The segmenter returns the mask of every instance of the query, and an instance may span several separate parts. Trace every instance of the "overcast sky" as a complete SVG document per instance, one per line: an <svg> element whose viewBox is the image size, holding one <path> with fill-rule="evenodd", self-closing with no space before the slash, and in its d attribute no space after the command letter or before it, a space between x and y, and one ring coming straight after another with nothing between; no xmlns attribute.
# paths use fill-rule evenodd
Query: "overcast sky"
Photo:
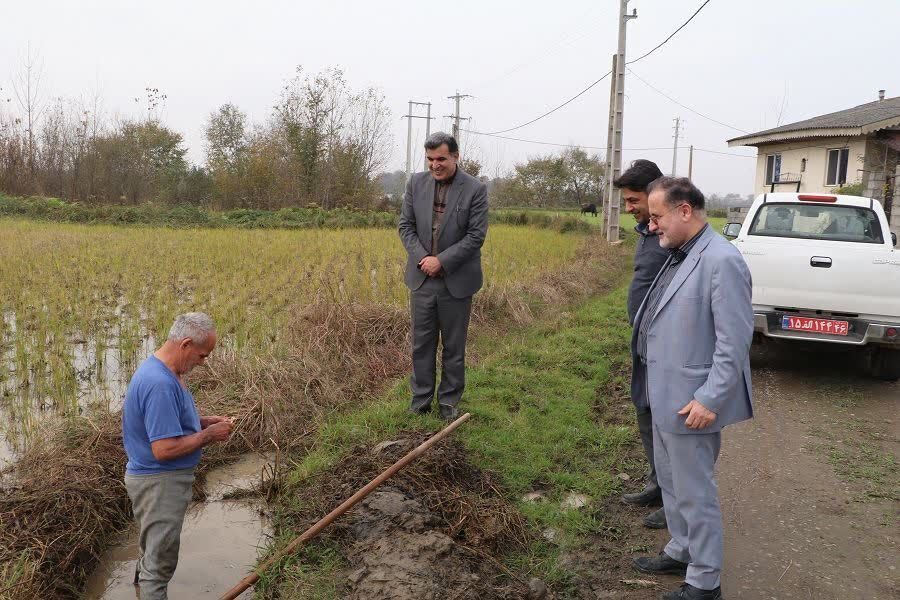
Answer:
<svg viewBox="0 0 900 600"><path fill-rule="evenodd" d="M255 122L264 122L283 84L300 64L308 73L339 65L354 88L376 86L384 92L395 122L389 169L405 167L407 100L431 101L437 117L431 129L449 129L450 95L457 91L475 96L463 101L462 114L473 118L463 126L485 132L506 129L532 119L568 99L608 71L616 43L618 0L491 0L443 2L369 1L295 2L170 1L29 1L4 2L0 43L0 87L4 98L12 96L10 84L28 44L43 57L45 90L54 96L77 97L99 91L107 112L136 116L142 110L134 101L149 85L168 95L163 120L184 135L193 162L203 162L202 128L209 113L224 102L236 103ZM631 66L637 75L689 108L733 127L752 132L786 123L875 100L879 88L890 97L900 95L900 79L894 30L900 22L900 0L712 0L686 28L651 56ZM672 102L627 73L624 148L659 150L626 150L625 161L644 156L658 162L665 173L671 170L674 117L685 120L681 145L754 156L753 148L728 148L724 140L742 133L710 121ZM534 124L505 135L525 139L605 148L609 87L607 79L563 109ZM640 17L628 23L628 59L636 58L667 37L702 4L702 0L630 0ZM752 193L755 160L696 151L693 177L703 191ZM553 151L554 147L471 135L463 141L464 150L483 162L489 175L507 170L517 161ZM684 149L678 155L678 174L686 174L688 154ZM424 137L424 120L415 120L416 149Z"/></svg>

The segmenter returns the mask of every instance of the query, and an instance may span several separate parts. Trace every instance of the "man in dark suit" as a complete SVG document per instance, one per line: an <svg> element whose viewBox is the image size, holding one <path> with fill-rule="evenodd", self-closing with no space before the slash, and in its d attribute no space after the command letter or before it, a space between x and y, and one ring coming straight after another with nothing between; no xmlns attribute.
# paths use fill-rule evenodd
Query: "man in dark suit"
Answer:
<svg viewBox="0 0 900 600"><path fill-rule="evenodd" d="M750 272L740 252L706 222L703 195L687 178L661 177L649 186L650 230L659 232L659 244L672 252L650 288L636 316L631 346L635 368L644 371L645 388L653 413L654 460L671 538L660 556L635 558L634 565L639 571L655 574L685 574L685 582L680 589L663 595L663 600L721 600L720 575L723 562L723 530L714 466L719 453L722 427L751 418L753 413L749 351L754 331Z"/></svg>
<svg viewBox="0 0 900 600"><path fill-rule="evenodd" d="M408 254L405 282L410 291L412 352L413 366L410 382L412 395L410 413L423 414L431 411L435 390L437 345L439 337L443 345L441 382L438 391L438 403L442 419L451 420L458 416L458 405L465 387L465 348L473 295L482 287L483 279L480 257L488 226L488 203L486 185L458 168L459 150L456 138L438 131L427 138L425 148L430 171L415 174L410 178L404 195L399 226L400 238Z"/></svg>
<svg viewBox="0 0 900 600"><path fill-rule="evenodd" d="M658 235L649 230L649 214L647 189L651 182L663 175L656 164L648 160L639 159L634 161L631 165L612 185L621 190L626 212L634 216L636 223L635 230L638 235L634 259L634 271L628 295L627 305L629 321L632 325L637 312L647 293L648 289L668 257L668 251L660 247ZM642 378L643 372L638 372L638 377L633 379L631 399L635 407L640 436L649 468L645 486L641 491L623 495L622 500L627 503L642 506L654 506L661 507L643 518L644 526L656 529L666 528L665 510L662 506L662 494L658 484L654 460L652 417L650 405Z"/></svg>

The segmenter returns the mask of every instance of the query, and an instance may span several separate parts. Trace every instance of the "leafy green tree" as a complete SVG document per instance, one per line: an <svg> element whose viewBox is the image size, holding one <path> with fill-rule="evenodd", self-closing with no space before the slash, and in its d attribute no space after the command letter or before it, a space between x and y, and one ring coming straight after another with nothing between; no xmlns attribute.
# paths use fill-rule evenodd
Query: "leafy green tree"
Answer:
<svg viewBox="0 0 900 600"><path fill-rule="evenodd" d="M207 164L212 173L223 171L232 174L236 173L245 157L247 149L246 128L247 115L233 104L226 103L210 114L205 129Z"/></svg>
<svg viewBox="0 0 900 600"><path fill-rule="evenodd" d="M602 204L602 197L604 166L598 155L590 156L581 148L572 148L563 152L562 156L567 174L566 193L566 204L573 203L578 206L590 203Z"/></svg>
<svg viewBox="0 0 900 600"><path fill-rule="evenodd" d="M102 184L99 193L108 201L123 201L134 204L147 200L157 199L167 201L175 197L179 180L187 173L186 152L181 135L154 121L125 121L115 131L96 138L94 150L98 157L98 168Z"/></svg>

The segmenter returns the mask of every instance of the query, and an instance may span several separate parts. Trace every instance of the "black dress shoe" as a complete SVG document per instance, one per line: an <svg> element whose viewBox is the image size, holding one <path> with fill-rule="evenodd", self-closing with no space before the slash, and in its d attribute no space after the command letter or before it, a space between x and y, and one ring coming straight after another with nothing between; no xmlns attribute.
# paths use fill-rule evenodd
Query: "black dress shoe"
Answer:
<svg viewBox="0 0 900 600"><path fill-rule="evenodd" d="M688 564L677 560L669 556L665 552L661 552L657 557L640 557L633 559L633 566L639 571L650 574L663 574L686 575Z"/></svg>
<svg viewBox="0 0 900 600"><path fill-rule="evenodd" d="M660 508L655 511L645 516L642 522L645 527L652 529L665 529L667 525L666 517L664 508Z"/></svg>
<svg viewBox="0 0 900 600"><path fill-rule="evenodd" d="M459 413L457 407L445 405L441 404L440 409L441 419L445 421L455 421L459 417Z"/></svg>
<svg viewBox="0 0 900 600"><path fill-rule="evenodd" d="M663 594L662 600L723 600L720 586L712 590L702 590L684 582L678 591L677 590Z"/></svg>
<svg viewBox="0 0 900 600"><path fill-rule="evenodd" d="M661 490L658 485L648 483L642 491L635 493L624 494L621 498L622 501L628 504L647 507L654 506L662 506L662 497Z"/></svg>

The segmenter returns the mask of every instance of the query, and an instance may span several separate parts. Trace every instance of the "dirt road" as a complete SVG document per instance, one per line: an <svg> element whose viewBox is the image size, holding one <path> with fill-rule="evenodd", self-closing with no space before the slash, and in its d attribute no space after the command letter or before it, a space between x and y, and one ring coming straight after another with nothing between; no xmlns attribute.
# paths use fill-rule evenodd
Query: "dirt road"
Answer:
<svg viewBox="0 0 900 600"><path fill-rule="evenodd" d="M722 582L724 597L730 600L830 600L845 599L888 600L900 597L900 382L873 381L854 366L857 351L826 353L795 345L753 347L752 362L756 418L726 429L717 468L725 531L725 568ZM657 599L663 591L678 588L681 578L644 576L632 570L631 559L636 555L657 553L669 539L666 531L647 531L638 524L648 510L624 507L615 496L599 510L604 526L585 547L566 556L564 564L576 573L574 597L581 599L611 598L634 600ZM632 489L641 486L640 471L634 471Z"/></svg>
<svg viewBox="0 0 900 600"><path fill-rule="evenodd" d="M853 366L853 352L826 354L793 345L757 348L752 355L756 419L727 429L718 466L726 540L724 587L728 598L827 600L841 598L890 599L900 597L900 514L898 510L900 447L900 384L871 380Z"/></svg>

